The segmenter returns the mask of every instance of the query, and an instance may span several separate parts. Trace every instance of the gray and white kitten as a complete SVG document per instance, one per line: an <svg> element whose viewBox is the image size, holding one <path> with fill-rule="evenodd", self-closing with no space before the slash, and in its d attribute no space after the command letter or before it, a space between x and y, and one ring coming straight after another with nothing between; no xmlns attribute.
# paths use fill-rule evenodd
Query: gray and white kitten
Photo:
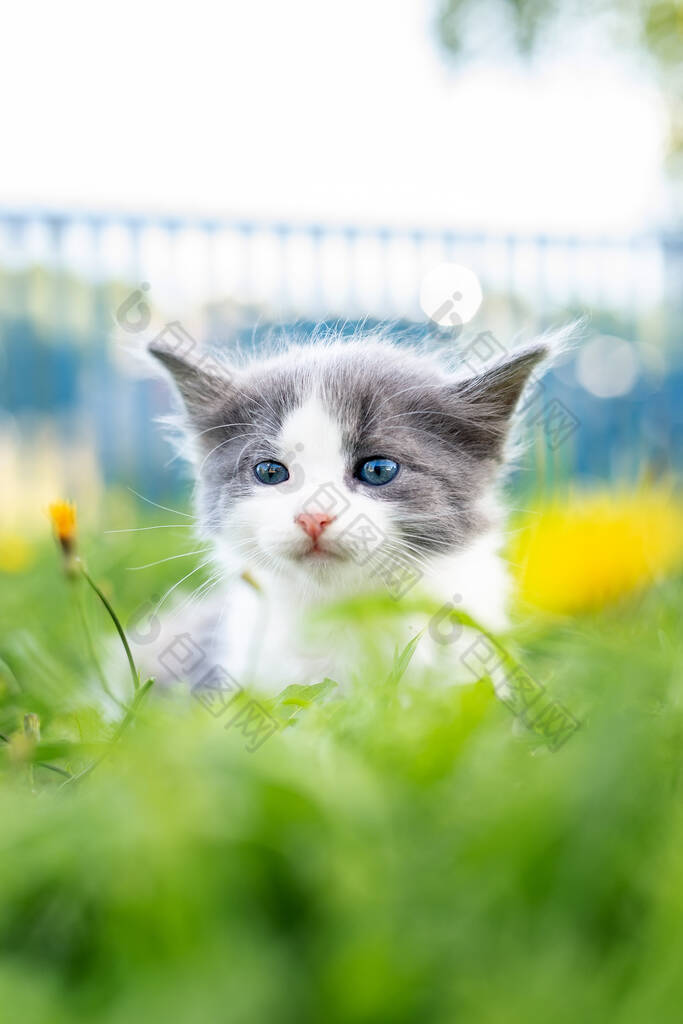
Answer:
<svg viewBox="0 0 683 1024"><path fill-rule="evenodd" d="M492 631L505 627L507 572L500 557L501 513L495 494L513 414L532 369L549 354L549 342L541 338L474 376L455 373L433 355L372 332L345 339L333 333L309 343L293 343L276 354L235 366L153 342L149 350L170 374L182 403L184 429L195 467L198 523L201 536L209 541L225 584L205 615L212 628L201 630L201 645L211 644L211 658L243 683L274 694L290 683L315 683L327 675L340 681L354 672L353 637L341 638L337 626L312 628L310 613L335 600L378 590L393 593L399 606L416 594L425 594L438 604L453 602ZM443 658L445 645L428 629L419 646L423 660L433 664ZM405 640L429 623L412 610L405 617ZM201 629L178 611L166 633Z"/></svg>

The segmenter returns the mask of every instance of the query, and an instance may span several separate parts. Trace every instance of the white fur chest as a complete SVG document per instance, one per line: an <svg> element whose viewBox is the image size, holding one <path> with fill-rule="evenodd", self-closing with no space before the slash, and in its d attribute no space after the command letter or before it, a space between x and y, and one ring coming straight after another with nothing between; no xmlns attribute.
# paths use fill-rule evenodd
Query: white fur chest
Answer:
<svg viewBox="0 0 683 1024"><path fill-rule="evenodd" d="M217 639L217 655L222 665L240 682L272 695L292 683L311 684L330 676L341 685L362 671L367 653L360 649L362 634L355 633L353 627L318 615L328 602L344 595L330 593L324 601L320 595L312 596L290 581L255 575L260 589L239 578L227 592ZM504 627L508 585L506 567L497 553L498 538L489 534L461 554L435 559L418 588L439 608L452 607L466 611L485 627L496 631ZM399 599L386 636L386 655L390 658L393 650L421 632L414 659L416 666L446 667L449 680L458 682L457 661L469 634L460 631L456 636L436 615L403 608Z"/></svg>

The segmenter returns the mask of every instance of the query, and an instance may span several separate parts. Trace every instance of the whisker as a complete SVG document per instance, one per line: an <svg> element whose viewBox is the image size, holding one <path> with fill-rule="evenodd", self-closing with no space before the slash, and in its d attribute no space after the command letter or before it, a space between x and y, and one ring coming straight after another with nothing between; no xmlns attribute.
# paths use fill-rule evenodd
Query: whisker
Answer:
<svg viewBox="0 0 683 1024"><path fill-rule="evenodd" d="M254 422L242 421L234 421L230 423L223 423L212 426L198 432L195 432L190 435L192 440L196 441L204 435L215 430L226 430L234 427L247 426L254 426ZM175 453L166 465L168 466L185 455L180 451ZM276 433L278 428L268 423L269 428ZM236 435L239 437L248 435ZM254 436L261 436L259 433ZM229 437L227 440L233 439Z"/></svg>
<svg viewBox="0 0 683 1024"><path fill-rule="evenodd" d="M162 597L155 609L154 615L157 613L173 591L195 573L208 566L213 559L207 559L206 561L197 566L174 584Z"/></svg>
<svg viewBox="0 0 683 1024"><path fill-rule="evenodd" d="M188 591L180 601L173 606L171 614L178 615L187 611L195 605L200 592L213 577L209 577L209 579L203 581L195 588Z"/></svg>
<svg viewBox="0 0 683 1024"><path fill-rule="evenodd" d="M204 458L201 463L197 472L197 476L199 476L204 466L210 457L212 455L222 447L235 440L247 437L251 438L263 436L258 432L250 432L232 436L221 442L212 449Z"/></svg>
<svg viewBox="0 0 683 1024"><path fill-rule="evenodd" d="M239 421L235 421L230 423L223 423L212 426L198 432L190 434L192 440L196 441L204 435L209 432L221 429L229 429L233 427L246 426L253 426L253 422ZM170 466L176 460L186 457L185 453L182 450L175 453L166 464L166 467Z"/></svg>
<svg viewBox="0 0 683 1024"><path fill-rule="evenodd" d="M219 615L211 635L211 641L214 645L216 635L222 623L228 605L228 601L223 601ZM223 572L218 581L221 582L225 579L225 575Z"/></svg>
<svg viewBox="0 0 683 1024"><path fill-rule="evenodd" d="M199 432L192 434L193 438L197 439L207 433L219 429L227 429L238 426L254 426L253 422L239 421L235 421L230 423L224 423L213 426Z"/></svg>
<svg viewBox="0 0 683 1024"><path fill-rule="evenodd" d="M137 496L137 497L151 505L163 510L188 518L193 518L193 516L189 514L157 503L148 498L136 491L131 487L126 488Z"/></svg>
<svg viewBox="0 0 683 1024"><path fill-rule="evenodd" d="M260 395L260 401L251 396L244 395L247 399L253 403L259 410L263 410L264 404L269 411L273 414L273 419L269 422L269 426L275 433L279 432L280 426L280 421L277 412L267 400L264 395Z"/></svg>
<svg viewBox="0 0 683 1024"><path fill-rule="evenodd" d="M429 571L429 567L423 557L415 553L404 545L390 545L385 550L389 556L394 555L399 559L405 558L425 573Z"/></svg>
<svg viewBox="0 0 683 1024"><path fill-rule="evenodd" d="M127 571L135 571L156 566L163 563L180 558L187 557L194 555L205 553L207 549L203 548L194 551L178 553L146 564L132 567L127 567Z"/></svg>
<svg viewBox="0 0 683 1024"><path fill-rule="evenodd" d="M247 448L249 444L249 442L247 442L243 447L240 452L235 463L239 466L240 463L243 455Z"/></svg>
<svg viewBox="0 0 683 1024"><path fill-rule="evenodd" d="M184 608L193 605L204 598L217 584L220 579L220 573L216 573L199 585L191 595L190 599L179 607Z"/></svg>
<svg viewBox="0 0 683 1024"><path fill-rule="evenodd" d="M367 429L380 417L382 408L389 402L395 399L401 395L416 390L423 390L427 388L443 389L447 385L447 381L443 380L431 384L423 383L406 387L381 400L379 407L369 424L365 425Z"/></svg>
<svg viewBox="0 0 683 1024"><path fill-rule="evenodd" d="M465 421L462 415L455 414L443 409L425 409L421 408L413 410L405 410L383 418L383 422L387 422L409 416L422 415L435 415L455 419L459 421Z"/></svg>
<svg viewBox="0 0 683 1024"><path fill-rule="evenodd" d="M190 529L194 528L195 524L165 524L142 527L107 530L103 531L104 534L111 534L137 532L160 529L183 529L181 528Z"/></svg>
<svg viewBox="0 0 683 1024"><path fill-rule="evenodd" d="M396 540L390 540L390 544L397 548L401 548L405 547L408 549L413 550L424 556L425 554L422 549L411 543L412 542L402 536ZM409 537L420 539L419 535L412 534L408 534Z"/></svg>

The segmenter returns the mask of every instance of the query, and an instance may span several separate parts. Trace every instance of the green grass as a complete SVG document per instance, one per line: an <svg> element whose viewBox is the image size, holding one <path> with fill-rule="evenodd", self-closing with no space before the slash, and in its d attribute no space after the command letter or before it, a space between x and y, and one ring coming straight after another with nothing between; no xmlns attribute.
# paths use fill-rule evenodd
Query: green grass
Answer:
<svg viewBox="0 0 683 1024"><path fill-rule="evenodd" d="M0 1001L7 1019L56 1023L81 1019L109 1022L431 1022L679 1022L683 995L683 807L679 765L683 757L683 659L679 637L683 584L673 580L602 614L555 623L527 622L513 638L518 660L581 720L581 727L553 754L535 734L517 725L488 682L453 689L422 685L377 660L351 695L280 706L289 723L252 754L238 728L227 729L197 703L150 699L107 758L81 783L60 788L65 778L29 762L16 742L0 748ZM1 732L20 732L25 712L38 712L43 727L42 759L76 771L102 750L108 734L83 687L93 674L70 584L62 577L54 548L46 543L28 572L1 578ZM106 588L124 621L140 603L181 576L174 561L137 574L125 567L162 558L179 544L173 530L111 536L85 542L91 572ZM350 606L335 613L354 622L369 651L387 608ZM105 616L89 597L89 614L97 637L112 633Z"/></svg>

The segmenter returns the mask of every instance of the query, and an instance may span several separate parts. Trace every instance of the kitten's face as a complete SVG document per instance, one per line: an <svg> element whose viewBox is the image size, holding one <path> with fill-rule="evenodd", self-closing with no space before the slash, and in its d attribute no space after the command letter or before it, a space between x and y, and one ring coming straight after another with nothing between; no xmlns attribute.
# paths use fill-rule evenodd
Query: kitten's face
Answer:
<svg viewBox="0 0 683 1024"><path fill-rule="evenodd" d="M215 537L220 550L238 566L268 566L280 572L316 579L367 576L376 571L378 559L387 558L418 569L431 554L460 549L488 525L482 506L500 460L509 418L530 370L545 352L540 347L526 352L472 382L454 381L430 361L407 351L367 341L301 348L243 371L211 374L163 349L153 350L172 373L184 401L197 462L200 517L204 530Z"/></svg>

